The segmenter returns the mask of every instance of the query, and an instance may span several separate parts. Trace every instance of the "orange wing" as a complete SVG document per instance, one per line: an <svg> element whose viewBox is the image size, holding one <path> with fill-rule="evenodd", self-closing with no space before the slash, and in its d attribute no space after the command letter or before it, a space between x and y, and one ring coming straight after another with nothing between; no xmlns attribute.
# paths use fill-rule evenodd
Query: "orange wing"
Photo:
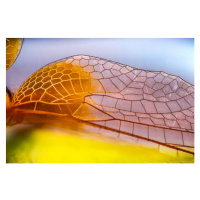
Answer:
<svg viewBox="0 0 200 200"><path fill-rule="evenodd" d="M32 112L51 113L62 115L70 115L76 118L94 123L106 128L133 135L137 135L154 140L165 143L188 146L194 146L194 86L186 82L179 77L170 75L163 72L154 72L142 70L103 59L83 55L79 55L60 60L50 64L40 69L25 81L16 93L13 99L13 105L18 108Z"/></svg>
<svg viewBox="0 0 200 200"><path fill-rule="evenodd" d="M23 39L19 38L7 38L6 41L6 70L8 70L10 68L17 58L21 50L23 42Z"/></svg>

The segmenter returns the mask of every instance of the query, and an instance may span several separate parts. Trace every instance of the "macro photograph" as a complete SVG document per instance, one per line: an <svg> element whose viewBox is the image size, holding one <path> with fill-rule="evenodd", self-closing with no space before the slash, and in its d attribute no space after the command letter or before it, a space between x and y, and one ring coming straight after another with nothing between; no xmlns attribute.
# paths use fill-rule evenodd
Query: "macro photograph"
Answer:
<svg viewBox="0 0 200 200"><path fill-rule="evenodd" d="M6 163L194 163L194 125L194 38L6 38Z"/></svg>

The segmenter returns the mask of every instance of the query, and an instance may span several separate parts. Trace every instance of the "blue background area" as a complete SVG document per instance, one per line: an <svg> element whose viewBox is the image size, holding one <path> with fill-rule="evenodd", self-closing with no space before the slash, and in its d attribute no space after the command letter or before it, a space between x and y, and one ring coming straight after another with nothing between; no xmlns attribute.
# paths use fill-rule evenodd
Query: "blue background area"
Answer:
<svg viewBox="0 0 200 200"><path fill-rule="evenodd" d="M141 69L156 71L163 71L170 74L179 76L188 82L194 85L194 39L183 39L185 38L177 39L101 39L31 39L26 38L24 41L21 52L15 63L13 65L7 72L7 86L14 91L32 74L40 68L49 63L69 56L81 54L89 55L103 58L124 64Z"/></svg>

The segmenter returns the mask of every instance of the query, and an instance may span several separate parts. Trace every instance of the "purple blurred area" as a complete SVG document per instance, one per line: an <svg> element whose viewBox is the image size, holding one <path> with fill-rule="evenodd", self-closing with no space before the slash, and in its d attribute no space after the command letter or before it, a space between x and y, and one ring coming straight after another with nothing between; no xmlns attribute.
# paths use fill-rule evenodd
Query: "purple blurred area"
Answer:
<svg viewBox="0 0 200 200"><path fill-rule="evenodd" d="M179 76L183 79L192 84L194 84L194 39L189 38L185 39L184 38L178 39L101 39L69 39L33 39L25 38L24 41L21 52L13 66L7 71L7 87L13 91L16 91L23 82L36 71L40 68L51 62L73 55L83 54L103 58L124 64L141 69L155 71L163 71L170 74Z"/></svg>

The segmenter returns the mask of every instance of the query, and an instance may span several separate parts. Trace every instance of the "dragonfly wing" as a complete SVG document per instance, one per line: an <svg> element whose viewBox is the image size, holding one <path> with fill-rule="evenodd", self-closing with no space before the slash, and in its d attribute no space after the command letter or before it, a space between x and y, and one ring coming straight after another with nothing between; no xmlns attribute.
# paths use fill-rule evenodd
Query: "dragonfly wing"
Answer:
<svg viewBox="0 0 200 200"><path fill-rule="evenodd" d="M147 138L159 140L161 142L170 143L179 145L194 146L193 136L194 138L194 86L181 79L182 78L161 72L146 71L141 70L107 60L93 58L91 62L96 64L92 69L91 66L86 66L85 68L90 74L92 78L92 84L94 89L94 93L85 97L85 102L74 114L75 117L109 128L135 135L139 135ZM112 118L110 119L99 119L99 111L102 111L102 116L106 114ZM87 117L82 115L83 107L87 107L87 110L92 110L87 112ZM94 107L98 111L95 115Z"/></svg>
<svg viewBox="0 0 200 200"><path fill-rule="evenodd" d="M6 41L6 70L8 70L13 64L17 58L21 50L23 42L23 39L19 38L7 38Z"/></svg>
<svg viewBox="0 0 200 200"><path fill-rule="evenodd" d="M142 70L111 61L95 57L79 55L60 60L43 67L26 80L18 90L13 99L14 106L22 109L31 110L35 112L47 112L57 114L67 114L89 122L98 124L103 127L135 135L140 135L147 138L160 138L156 139L166 143L172 143L181 145L192 146L192 140L194 129L194 86L186 82L179 77L170 75L163 72L155 72ZM172 140L171 135L176 137Z"/></svg>

